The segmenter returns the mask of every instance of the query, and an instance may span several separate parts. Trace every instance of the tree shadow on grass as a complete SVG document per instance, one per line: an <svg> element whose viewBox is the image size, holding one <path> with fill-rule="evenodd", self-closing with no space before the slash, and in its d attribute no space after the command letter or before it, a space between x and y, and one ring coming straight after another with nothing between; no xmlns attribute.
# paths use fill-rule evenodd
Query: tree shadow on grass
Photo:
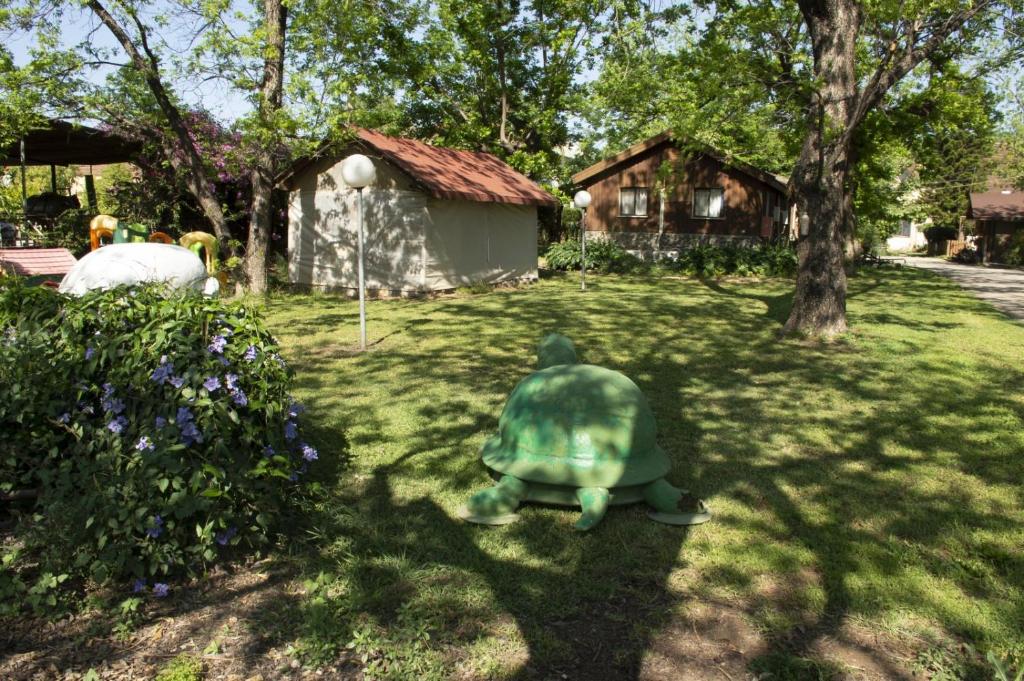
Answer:
<svg viewBox="0 0 1024 681"><path fill-rule="evenodd" d="M326 533L351 536L347 552L400 557L391 567L351 572L362 610L386 621L402 603L427 598L409 575L438 571L483 585L500 611L510 615L529 653L519 678L638 678L653 636L692 601L732 592L768 640L754 668L780 669L822 659L821 643L845 639L848 619L908 611L941 624L947 632L979 641L1024 620L1021 600L1000 595L1021 592L1024 563L1006 544L1020 510L1004 497L991 503L992 486L1019 484L1021 466L1012 423L1021 424L1021 405L1012 399L1024 378L992 354L967 357L971 371L950 371L949 359L932 352L937 334L960 329L912 310L871 318L871 310L893 297L933 296L938 310L988 315L987 309L928 278L889 273L852 281L853 316L861 315L857 343L836 347L776 341L774 322L783 322L789 287L776 283L755 294L711 281L702 287L659 282L639 290L624 280L596 277L586 295L563 288L436 301L419 311L415 343L396 344L346 367L353 376L381 376L404 391L388 404L351 412L355 441L365 445L403 433L398 456L373 464L366 481L345 503L353 507L346 521ZM711 525L689 532L652 526L637 509L615 509L593 533L581 536L570 530L575 513L532 507L518 524L504 528L474 528L451 520L459 501L488 483L476 454L484 434L494 431L503 398L529 368L538 337L556 329L577 340L585 360L620 370L640 384L656 413L661 442L674 458L673 482L693 489L720 511ZM434 604L449 616L442 631L458 631L463 617L486 629L489 609L449 593ZM327 395L322 378L338 366L325 359L302 368L306 391ZM985 605L982 620L943 594L950 586ZM411 413L414 425L403 430L388 422L395 411ZM701 572L685 579L688 597L670 585L695 568ZM461 649L475 639L462 632L448 642ZM970 554L984 556L981 567L967 568ZM369 529L351 518L374 517ZM953 430L966 446L950 443Z"/></svg>
<svg viewBox="0 0 1024 681"><path fill-rule="evenodd" d="M823 346L775 339L791 284L782 281L751 285L594 278L586 295L557 279L528 290L416 302L382 302L371 308L371 337L387 337L375 352L352 356L321 349L341 330L308 323L285 339L322 456L329 458L346 432L357 458L342 474L326 465L315 476L331 486L293 530L310 541L292 546L294 564L310 579L326 574L324 592L286 593L249 615L282 642L296 636L313 658L337 656L349 641L377 637L357 646L372 661L411 668L433 654L443 674L476 677L634 679L649 675L649 652L698 604L727 602L764 634L762 646L745 654L752 671L830 676L836 668L823 645L838 642L865 649L847 630L852 619L876 620L906 614L973 642L1003 641L1024 628L1024 562L1013 539L1022 519L1020 500L1024 373L1008 358L1021 355L1024 339L999 325L999 343L969 343L997 314L939 279L889 272L851 280L852 341ZM688 531L653 524L639 508L614 508L593 532L581 535L571 530L577 511L529 506L515 525L490 529L454 521L455 509L489 481L477 454L485 436L494 431L504 398L531 369L538 338L557 330L576 340L584 360L622 371L640 385L656 415L660 442L673 459L671 481L710 501L713 523ZM320 301L307 318L349 320L352 302ZM866 649L882 678L899 678L904 670L878 651ZM418 647L409 618L428 625L431 641ZM960 355L943 351L943 343L973 348ZM365 663L341 654L350 672Z"/></svg>

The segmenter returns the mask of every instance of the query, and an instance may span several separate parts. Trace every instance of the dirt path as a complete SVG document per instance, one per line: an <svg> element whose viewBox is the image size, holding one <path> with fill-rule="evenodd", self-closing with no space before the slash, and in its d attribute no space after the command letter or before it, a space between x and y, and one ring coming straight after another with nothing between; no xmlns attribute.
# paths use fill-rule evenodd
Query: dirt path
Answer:
<svg viewBox="0 0 1024 681"><path fill-rule="evenodd" d="M938 258L911 257L906 259L906 265L931 271L954 280L962 287L1018 321L1024 321L1024 270L991 266L965 265L951 262Z"/></svg>

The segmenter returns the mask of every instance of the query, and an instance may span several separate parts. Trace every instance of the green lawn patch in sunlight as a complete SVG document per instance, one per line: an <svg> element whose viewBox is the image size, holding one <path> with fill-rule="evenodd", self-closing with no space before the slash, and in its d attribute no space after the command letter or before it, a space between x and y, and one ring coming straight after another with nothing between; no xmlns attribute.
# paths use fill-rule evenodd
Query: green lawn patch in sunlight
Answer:
<svg viewBox="0 0 1024 681"><path fill-rule="evenodd" d="M530 287L416 300L370 300L367 305L370 351L359 354L357 302L331 295L277 295L268 305L268 321L296 372L296 395L308 406L307 419L323 465L317 475L328 491L309 511L292 559L309 587L262 625L279 637L293 637L296 654L315 666L344 654L372 676L394 678L611 678L653 677L667 661L665 632L699 630L696 611L736 611L752 642L744 663L750 671L784 670L794 678L832 678L855 661L829 653L855 629L889 642L886 661L909 674L913 655L967 641L983 653L1024 658L1024 329L946 281L919 271L865 271L850 280L849 316L852 332L831 345L776 337L790 305L793 282L594 276L583 294L572 276L555 276ZM597 529L583 535L572 530L579 511L526 505L517 524L484 528L459 522L455 513L471 494L490 483L477 454L514 385L532 370L538 339L552 330L572 337L584 361L622 371L643 389L659 423L659 441L675 462L669 480L703 498L716 516L709 524L687 529L655 524L638 507L612 508ZM346 437L348 462L330 461Z"/></svg>

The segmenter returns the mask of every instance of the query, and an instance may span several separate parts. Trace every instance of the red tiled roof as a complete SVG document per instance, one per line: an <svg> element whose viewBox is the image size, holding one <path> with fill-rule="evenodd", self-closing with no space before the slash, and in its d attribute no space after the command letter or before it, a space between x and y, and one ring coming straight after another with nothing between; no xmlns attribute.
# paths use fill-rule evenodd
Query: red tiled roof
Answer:
<svg viewBox="0 0 1024 681"><path fill-rule="evenodd" d="M50 275L65 275L77 261L68 249L58 248L44 249L26 248L24 249L0 249L0 269L10 274L25 276Z"/></svg>
<svg viewBox="0 0 1024 681"><path fill-rule="evenodd" d="M373 130L359 129L357 133L360 140L368 144L404 171L419 181L437 198L464 199L475 201L530 205L557 205L558 201L534 182L490 153L467 151L433 146L417 140L387 136Z"/></svg>
<svg viewBox="0 0 1024 681"><path fill-rule="evenodd" d="M1004 193L1005 190L992 190L988 191L970 194L970 205L968 213L969 218L981 220L1017 221L1024 221L1024 191L1014 190Z"/></svg>
<svg viewBox="0 0 1024 681"><path fill-rule="evenodd" d="M671 131L665 131L633 145L615 155L598 162L572 176L572 183L577 186L587 187L594 183L596 176L629 160L663 143L671 143L678 140ZM765 183L783 193L787 193L788 177L767 172L736 159L727 158L725 154L705 145L701 145L701 152L722 162L727 165Z"/></svg>
<svg viewBox="0 0 1024 681"><path fill-rule="evenodd" d="M393 137L372 130L356 128L357 142L380 155L417 181L428 193L437 198L462 199L473 201L526 205L558 205L558 200L534 182L492 154L483 152L459 150L435 146L413 139ZM318 157L301 160L292 168L291 172L277 181L284 182L300 172ZM329 150L323 149L317 154L322 157Z"/></svg>

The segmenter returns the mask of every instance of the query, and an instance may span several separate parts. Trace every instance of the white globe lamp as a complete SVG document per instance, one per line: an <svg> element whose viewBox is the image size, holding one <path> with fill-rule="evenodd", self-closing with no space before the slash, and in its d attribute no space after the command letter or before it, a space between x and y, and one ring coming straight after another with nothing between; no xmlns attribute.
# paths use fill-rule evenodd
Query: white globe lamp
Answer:
<svg viewBox="0 0 1024 681"><path fill-rule="evenodd" d="M342 177L346 184L355 189L359 190L373 183L376 176L376 172L374 164L367 156L360 154L353 154L345 159L342 164Z"/></svg>
<svg viewBox="0 0 1024 681"><path fill-rule="evenodd" d="M584 210L589 206L592 200L590 193L585 190L581 190L574 195L573 202L576 208Z"/></svg>

